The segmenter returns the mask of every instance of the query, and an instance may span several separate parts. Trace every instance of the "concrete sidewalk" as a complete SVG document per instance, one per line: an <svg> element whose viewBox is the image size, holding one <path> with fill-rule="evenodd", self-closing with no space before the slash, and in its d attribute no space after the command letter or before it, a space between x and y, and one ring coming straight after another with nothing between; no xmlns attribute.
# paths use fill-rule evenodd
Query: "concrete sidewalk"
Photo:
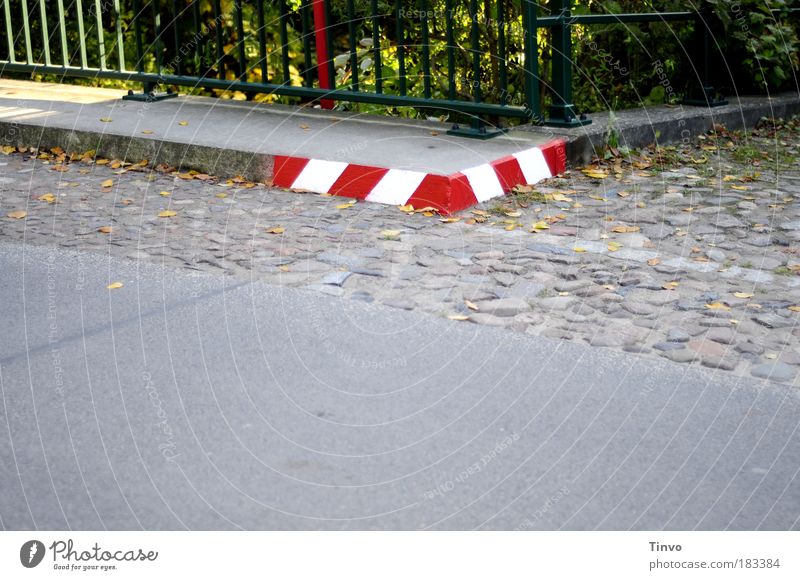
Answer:
<svg viewBox="0 0 800 580"><path fill-rule="evenodd" d="M67 150L95 150L102 156L166 162L171 165L189 167L220 176L246 175L259 180L271 177L274 156L292 156L377 166L390 163L392 168L446 175L546 143L554 138L553 132L538 134L518 130L487 141L445 135L451 124L335 112L316 109L188 96L151 103L121 100L126 91L2 79L0 83L0 134L8 144L50 147L58 145Z"/></svg>

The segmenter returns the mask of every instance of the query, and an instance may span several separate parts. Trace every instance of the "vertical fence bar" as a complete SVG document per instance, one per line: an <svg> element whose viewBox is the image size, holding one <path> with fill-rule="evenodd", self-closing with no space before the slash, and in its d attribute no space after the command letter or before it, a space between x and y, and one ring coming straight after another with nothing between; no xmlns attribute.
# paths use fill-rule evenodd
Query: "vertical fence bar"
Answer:
<svg viewBox="0 0 800 580"><path fill-rule="evenodd" d="M45 0L40 0L40 9L42 33L43 49L45 65L50 67L51 63L49 41L49 30L45 5Z"/></svg>
<svg viewBox="0 0 800 580"><path fill-rule="evenodd" d="M288 19L286 0L280 0L279 5L280 14L279 15L281 51L282 77L283 84L290 84L289 53L287 23L287 17Z"/></svg>
<svg viewBox="0 0 800 580"><path fill-rule="evenodd" d="M202 47L202 42L203 36L201 28L201 21L199 0L192 0L194 31L195 35L193 38L195 45L195 51L196 69L195 74L199 77L205 77L204 57Z"/></svg>
<svg viewBox="0 0 800 580"><path fill-rule="evenodd" d="M304 66L303 75L305 86L309 87L313 87L313 74L311 48L311 25L309 0L303 0L301 4L302 39L303 43Z"/></svg>
<svg viewBox="0 0 800 580"><path fill-rule="evenodd" d="M377 0L371 0L372 31L373 51L373 65L375 73L375 89L377 94L381 94L383 77L382 70L382 63L380 43L380 22L378 12L378 4Z"/></svg>
<svg viewBox="0 0 800 580"><path fill-rule="evenodd" d="M538 28L537 5L533 0L522 0L522 11L524 42L524 65L523 69L526 104L531 120L537 124L542 120L540 102L538 56L538 43L537 34Z"/></svg>
<svg viewBox="0 0 800 580"><path fill-rule="evenodd" d="M422 34L422 55L423 77L423 93L425 98L431 98L431 72L430 49L429 24L428 13L428 0L420 0L421 12L422 20L421 24Z"/></svg>
<svg viewBox="0 0 800 580"><path fill-rule="evenodd" d="M95 25L97 29L98 44L98 48L100 63L100 70L107 70L104 36L104 32L102 20L102 9L100 0L95 0Z"/></svg>
<svg viewBox="0 0 800 580"><path fill-rule="evenodd" d="M479 34L477 0L469 0L469 13L471 25L470 32L470 51L472 54L472 60L473 76L472 87L474 90L473 98L474 102L481 102L482 98L481 79L481 71L480 60L481 54L479 42L480 38Z"/></svg>
<svg viewBox="0 0 800 580"><path fill-rule="evenodd" d="M167 26L172 30L174 53L171 63L174 63L174 70L167 71L171 74L174 73L181 76L182 64L180 32L180 18L177 0L172 0L171 6L172 10L171 18Z"/></svg>
<svg viewBox="0 0 800 580"><path fill-rule="evenodd" d="M711 10L709 6L704 5L696 12L694 36L694 52L700 54L699 71L694 67L696 74L699 78L700 88L691 90L690 97L682 100L682 104L693 106L715 107L724 105L729 102L722 98L718 98L716 91L712 84L711 77L710 48L710 40L709 19L711 15Z"/></svg>
<svg viewBox="0 0 800 580"><path fill-rule="evenodd" d="M69 58L67 44L66 26L63 0L58 0L57 7L58 7L59 27L61 44L62 60L62 64L65 68L69 66Z"/></svg>
<svg viewBox="0 0 800 580"><path fill-rule="evenodd" d="M9 52L9 63L17 63L15 53L14 38L12 32L10 6L10 0L3 0L3 4L6 26L7 40Z"/></svg>
<svg viewBox="0 0 800 580"><path fill-rule="evenodd" d="M88 66L87 59L84 24L83 19L83 13L82 0L76 0L76 10L78 27L81 64L81 68L87 68Z"/></svg>
<svg viewBox="0 0 800 580"><path fill-rule="evenodd" d="M117 39L117 47L119 66L119 70L122 71L126 70L124 51L124 41L122 29L122 18L119 0L114 0L114 12L115 24Z"/></svg>
<svg viewBox="0 0 800 580"><path fill-rule="evenodd" d="M216 44L215 51L216 57L217 75L219 79L224 79L225 75L223 57L223 42L221 22L223 18L220 5L220 0L214 0L213 5L216 39Z"/></svg>
<svg viewBox="0 0 800 580"><path fill-rule="evenodd" d="M396 24L397 46L397 53L399 80L399 86L401 95L406 95L406 78L405 55L405 44L403 18L403 13L402 0L396 0Z"/></svg>
<svg viewBox="0 0 800 580"><path fill-rule="evenodd" d="M22 8L24 33L26 54L26 64L33 64L33 60L31 43L29 18L28 13L27 0L22 0L21 4Z"/></svg>
<svg viewBox="0 0 800 580"><path fill-rule="evenodd" d="M140 72L144 71L144 60L141 29L141 7L140 0L133 0L133 17L136 57L136 70Z"/></svg>
<svg viewBox="0 0 800 580"><path fill-rule="evenodd" d="M238 53L239 75L237 75L237 79L247 80L247 64L246 55L243 8L241 0L234 0L234 5L236 16L236 27L238 39Z"/></svg>
<svg viewBox="0 0 800 580"><path fill-rule="evenodd" d="M347 7L348 29L348 39L350 56L351 80L351 90L355 91L359 91L357 45L355 33L355 19L354 0L346 0Z"/></svg>
<svg viewBox="0 0 800 580"><path fill-rule="evenodd" d="M447 54L448 99L452 101L456 99L455 59L455 46L453 24L453 9L452 0L446 0L445 5L446 32Z"/></svg>
<svg viewBox="0 0 800 580"><path fill-rule="evenodd" d="M266 48L266 40L264 14L264 0L257 0L258 33L259 53L261 76L261 82L266 83L268 82L268 74Z"/></svg>
<svg viewBox="0 0 800 580"><path fill-rule="evenodd" d="M506 39L505 32L506 25L505 20L505 11L504 4L505 0L498 0L497 7L498 46L499 72L500 94L499 104L506 105L509 99L508 91L507 68Z"/></svg>

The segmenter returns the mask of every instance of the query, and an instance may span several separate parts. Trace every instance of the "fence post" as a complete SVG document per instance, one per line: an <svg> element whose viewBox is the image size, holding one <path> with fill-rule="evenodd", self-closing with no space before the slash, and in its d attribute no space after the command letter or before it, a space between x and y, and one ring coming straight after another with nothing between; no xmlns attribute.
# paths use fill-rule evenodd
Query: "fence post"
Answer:
<svg viewBox="0 0 800 580"><path fill-rule="evenodd" d="M538 61L539 56L538 45L537 4L532 0L522 0L523 5L524 53L524 82L526 103L531 121L536 124L540 124L543 120L541 109L539 83L540 83Z"/></svg>
<svg viewBox="0 0 800 580"><path fill-rule="evenodd" d="M681 104L693 106L715 107L729 104L727 100L717 97L715 88L711 85L710 72L710 43L709 20L713 13L709 6L704 4L696 14L694 36L694 53L699 56L699 63L693 62L695 71L700 80L701 86L699 90L695 89L691 92L689 98L682 99Z"/></svg>
<svg viewBox="0 0 800 580"><path fill-rule="evenodd" d="M552 85L553 91L552 102L549 108L549 116L545 124L552 126L567 127L579 126L591 123L585 116L579 117L572 102L572 77L571 0L550 0L551 12L558 19L558 23L552 27Z"/></svg>
<svg viewBox="0 0 800 580"><path fill-rule="evenodd" d="M327 89L332 89L329 63L330 59L330 55L328 51L329 43L329 36L326 4L326 0L313 0L313 14L315 34L317 59L317 66L320 88ZM330 99L320 99L320 104L323 109L332 109L335 103Z"/></svg>

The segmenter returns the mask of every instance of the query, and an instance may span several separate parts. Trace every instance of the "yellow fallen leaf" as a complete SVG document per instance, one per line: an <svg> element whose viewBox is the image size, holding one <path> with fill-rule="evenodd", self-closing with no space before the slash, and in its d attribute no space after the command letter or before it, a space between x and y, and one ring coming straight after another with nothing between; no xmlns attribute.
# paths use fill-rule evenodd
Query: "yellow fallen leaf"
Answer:
<svg viewBox="0 0 800 580"><path fill-rule="evenodd" d="M550 229L550 226L544 221L538 221L532 225L532 231Z"/></svg>
<svg viewBox="0 0 800 580"><path fill-rule="evenodd" d="M56 199L56 197L51 193L47 193L38 197L38 199L42 201L46 201L48 203L55 203Z"/></svg>
<svg viewBox="0 0 800 580"><path fill-rule="evenodd" d="M108 234L112 233L112 227L110 226L103 226L97 229L98 232Z"/></svg>
<svg viewBox="0 0 800 580"><path fill-rule="evenodd" d="M634 233L640 231L640 228L637 226L616 226L610 230L616 233Z"/></svg>
<svg viewBox="0 0 800 580"><path fill-rule="evenodd" d="M569 296L570 294L570 293L566 291L562 291L557 293L559 297L560 296Z"/></svg>
<svg viewBox="0 0 800 580"><path fill-rule="evenodd" d="M609 251L614 252L618 251L622 246L622 245L616 242L612 241L608 243L607 247Z"/></svg>
<svg viewBox="0 0 800 580"><path fill-rule="evenodd" d="M300 124L299 127L304 130L308 130L309 129L309 125L305 124Z"/></svg>
<svg viewBox="0 0 800 580"><path fill-rule="evenodd" d="M679 286L679 282L675 281L671 281L663 285L662 286L663 289L668 290L673 290L677 287Z"/></svg>
<svg viewBox="0 0 800 580"><path fill-rule="evenodd" d="M625 191L618 191L617 194L620 197L624 198L629 196L630 194L629 192Z"/></svg>
<svg viewBox="0 0 800 580"><path fill-rule="evenodd" d="M145 134L152 134L155 132L151 130L143 130L142 133Z"/></svg>
<svg viewBox="0 0 800 580"><path fill-rule="evenodd" d="M748 308L754 309L755 310L759 310L763 308L764 307L760 304L756 303L749 303L745 306Z"/></svg>
<svg viewBox="0 0 800 580"><path fill-rule="evenodd" d="M731 189L737 190L740 191L748 191L750 188L747 186L735 185L731 185Z"/></svg>
<svg viewBox="0 0 800 580"><path fill-rule="evenodd" d="M413 205L409 204L408 205L404 205L398 206L400 210L406 213L412 213L415 211Z"/></svg>
<svg viewBox="0 0 800 580"><path fill-rule="evenodd" d="M27 216L27 212L23 210L17 210L11 212L7 214L7 217L15 219L21 219L26 217Z"/></svg>
<svg viewBox="0 0 800 580"><path fill-rule="evenodd" d="M743 299L747 299L751 298L755 295L751 293L739 292L735 292L733 295L737 298Z"/></svg>
<svg viewBox="0 0 800 580"><path fill-rule="evenodd" d="M214 196L221 199L223 199L227 197L227 194L225 193L219 193Z"/></svg>
<svg viewBox="0 0 800 580"><path fill-rule="evenodd" d="M647 264L651 266L653 266L657 265L661 263L661 260L658 258L652 258L654 259L647 260Z"/></svg>
<svg viewBox="0 0 800 580"><path fill-rule="evenodd" d="M285 228L281 227L274 227L265 231L268 233L273 234L281 234L285 232Z"/></svg>
<svg viewBox="0 0 800 580"><path fill-rule="evenodd" d="M730 307L720 302L712 302L714 303L704 304L707 309L717 310L715 309L724 310L730 310Z"/></svg>
<svg viewBox="0 0 800 580"><path fill-rule="evenodd" d="M167 191L161 191L159 195L166 197L171 195L171 192Z"/></svg>
<svg viewBox="0 0 800 580"><path fill-rule="evenodd" d="M164 210L166 211L161 211L158 215L158 217L166 218L171 217L177 216L176 212L169 210Z"/></svg>
<svg viewBox="0 0 800 580"><path fill-rule="evenodd" d="M726 182L732 181L736 179L736 176L730 175L726 175L723 177L723 181Z"/></svg>
<svg viewBox="0 0 800 580"><path fill-rule="evenodd" d="M518 224L507 224L504 229L507 231L513 231L516 229L517 225Z"/></svg>
<svg viewBox="0 0 800 580"><path fill-rule="evenodd" d="M105 118L100 118L100 121L105 123L112 122L112 119L108 117L103 117Z"/></svg>
<svg viewBox="0 0 800 580"><path fill-rule="evenodd" d="M111 289L112 290L121 288L125 285L121 282L115 282L108 285L107 284L107 289Z"/></svg>
<svg viewBox="0 0 800 580"><path fill-rule="evenodd" d="M475 311L479 311L479 307L474 303L469 300L464 300L464 304L471 310Z"/></svg>
<svg viewBox="0 0 800 580"><path fill-rule="evenodd" d="M791 305L793 306L789 306L787 309L793 312L800 312L800 306L796 305Z"/></svg>
<svg viewBox="0 0 800 580"><path fill-rule="evenodd" d="M289 266L287 265L281 265L280 267L279 265L279 270L283 272L289 272L290 270Z"/></svg>
<svg viewBox="0 0 800 580"><path fill-rule="evenodd" d="M521 212L519 211L504 211L504 215L508 217L519 217L521 216Z"/></svg>
<svg viewBox="0 0 800 580"><path fill-rule="evenodd" d="M108 187L112 187L114 183L112 179L107 179L101 183L101 187L108 188Z"/></svg>
<svg viewBox="0 0 800 580"><path fill-rule="evenodd" d="M351 203L346 203L342 204L339 204L334 207L337 209L347 209L351 208L353 204Z"/></svg>
<svg viewBox="0 0 800 580"><path fill-rule="evenodd" d="M448 319L456 321L464 321L469 320L469 317L465 315L459 314L452 314L447 316Z"/></svg>
<svg viewBox="0 0 800 580"><path fill-rule="evenodd" d="M401 231L399 230L384 230L380 232L382 238L388 240L395 240L399 238Z"/></svg>
<svg viewBox="0 0 800 580"><path fill-rule="evenodd" d="M578 253L582 253L586 252L586 249L582 247L575 247L574 246L573 251Z"/></svg>
<svg viewBox="0 0 800 580"><path fill-rule="evenodd" d="M461 218L457 217L448 217L444 218L440 218L439 221L443 223L454 223L460 221Z"/></svg>
<svg viewBox="0 0 800 580"><path fill-rule="evenodd" d="M585 175L591 178L598 179L603 179L607 178L609 174L605 172L594 170L590 170L588 171L584 171Z"/></svg>
<svg viewBox="0 0 800 580"><path fill-rule="evenodd" d="M179 121L178 125L179 124L181 126L187 126L189 124L188 121L182 120L184 121Z"/></svg>
<svg viewBox="0 0 800 580"><path fill-rule="evenodd" d="M16 148L12 146L7 145L2 147L2 151L5 155L9 155L12 153L16 152Z"/></svg>

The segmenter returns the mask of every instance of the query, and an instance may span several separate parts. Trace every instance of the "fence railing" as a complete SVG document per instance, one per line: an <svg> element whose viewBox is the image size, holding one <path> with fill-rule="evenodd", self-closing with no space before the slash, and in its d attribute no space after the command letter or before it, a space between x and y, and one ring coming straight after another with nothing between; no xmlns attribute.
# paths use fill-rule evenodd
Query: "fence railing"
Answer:
<svg viewBox="0 0 800 580"><path fill-rule="evenodd" d="M272 95L330 102L345 101L393 107L411 107L451 111L482 118L513 117L569 127L589 122L576 111L572 101L572 27L614 23L694 21L700 52L692 55L697 76L697 104L713 105L717 102L709 78L707 14L688 11L630 14L572 14L572 0L551 0L544 6L525 0L390 0L0 0L0 71L141 82L147 97L159 84L241 92L264 99ZM541 111L538 30L550 28L552 77L546 81L552 101L545 116Z"/></svg>

